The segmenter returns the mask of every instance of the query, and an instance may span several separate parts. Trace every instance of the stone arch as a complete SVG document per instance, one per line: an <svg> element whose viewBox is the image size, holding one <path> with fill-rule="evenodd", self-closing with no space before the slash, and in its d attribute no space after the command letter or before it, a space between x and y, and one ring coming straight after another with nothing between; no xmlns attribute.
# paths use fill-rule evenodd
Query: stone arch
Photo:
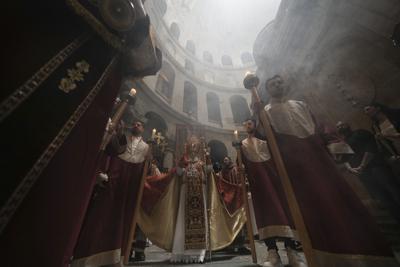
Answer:
<svg viewBox="0 0 400 267"><path fill-rule="evenodd" d="M213 92L208 92L206 96L207 100L208 120L210 122L212 122L222 124L221 115L219 98L217 94Z"/></svg>
<svg viewBox="0 0 400 267"><path fill-rule="evenodd" d="M222 163L224 158L224 157L228 156L228 153L226 145L222 142L218 140L211 140L208 144L208 145L210 148L210 154L211 160L213 163L217 162Z"/></svg>
<svg viewBox="0 0 400 267"><path fill-rule="evenodd" d="M239 124L251 116L248 104L246 99L242 96L238 95L230 96L230 100L231 108L233 116L233 120L235 124Z"/></svg>
<svg viewBox="0 0 400 267"><path fill-rule="evenodd" d="M162 116L155 112L151 111L150 111L145 114L146 121L145 126L145 130L143 136L146 140L151 137L152 131L155 128L157 132L161 132L164 137L168 131L168 127L166 122Z"/></svg>

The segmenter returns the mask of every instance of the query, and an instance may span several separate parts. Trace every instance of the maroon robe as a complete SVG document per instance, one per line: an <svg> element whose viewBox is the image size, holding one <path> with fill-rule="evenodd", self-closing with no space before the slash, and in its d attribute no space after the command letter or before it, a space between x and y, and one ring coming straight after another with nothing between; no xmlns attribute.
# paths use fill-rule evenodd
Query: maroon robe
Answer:
<svg viewBox="0 0 400 267"><path fill-rule="evenodd" d="M272 159L262 162L255 162L248 160L242 151L243 159L250 186L250 190L252 197L254 210L259 236L259 238L263 240L268 238L283 237L297 239L297 233L296 233L284 192L280 179L277 174L274 163Z"/></svg>
<svg viewBox="0 0 400 267"><path fill-rule="evenodd" d="M220 194L224 202L226 208L231 215L233 214L243 206L242 186L241 185L236 166L229 168L223 168L221 172L216 176L217 187Z"/></svg>
<svg viewBox="0 0 400 267"><path fill-rule="evenodd" d="M131 163L123 160L116 156L111 158L108 171L109 181L105 184L105 188L98 188L95 196L91 203L86 215L85 221L81 231L78 243L75 250L73 265L80 266L82 263L90 260L96 262L96 266L118 263L125 250L132 220L135 209L140 182L143 170L143 163Z"/></svg>
<svg viewBox="0 0 400 267"><path fill-rule="evenodd" d="M377 225L361 201L342 176L326 148L314 119L304 102L288 100L288 101L265 106L276 136L277 142L308 232L316 261L319 266L359 266L378 267L399 266L395 262L390 248L380 232Z"/></svg>
<svg viewBox="0 0 400 267"><path fill-rule="evenodd" d="M299 205L314 249L332 253L365 255L388 256L392 255L391 251L370 214L355 193L343 178L318 135L314 135L304 138L281 134L276 134L278 144Z"/></svg>

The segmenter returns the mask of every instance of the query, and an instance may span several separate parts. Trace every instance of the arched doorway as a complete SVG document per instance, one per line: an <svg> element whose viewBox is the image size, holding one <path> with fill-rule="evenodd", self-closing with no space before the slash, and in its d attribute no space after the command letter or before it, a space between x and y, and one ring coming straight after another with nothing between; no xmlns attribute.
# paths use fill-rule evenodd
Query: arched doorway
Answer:
<svg viewBox="0 0 400 267"><path fill-rule="evenodd" d="M168 128L166 123L164 119L158 114L154 112L150 111L152 112L148 112L144 115L147 120L145 127L145 131L143 135L144 139L146 140L151 137L152 131L155 128L157 132L161 132L163 136L165 136L167 132Z"/></svg>
<svg viewBox="0 0 400 267"><path fill-rule="evenodd" d="M222 163L223 159L228 155L227 149L224 143L220 141L216 140L212 140L208 143L208 147L209 146L211 151L210 152L211 161L214 163L217 162Z"/></svg>

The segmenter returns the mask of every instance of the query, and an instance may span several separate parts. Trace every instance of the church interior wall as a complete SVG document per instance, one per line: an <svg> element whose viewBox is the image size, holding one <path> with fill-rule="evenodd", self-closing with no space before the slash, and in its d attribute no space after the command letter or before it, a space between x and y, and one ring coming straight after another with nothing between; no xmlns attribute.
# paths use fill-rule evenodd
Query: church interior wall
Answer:
<svg viewBox="0 0 400 267"><path fill-rule="evenodd" d="M142 84L143 87L138 87L137 100L131 111L132 116L144 119L146 113L153 112L163 118L167 125L166 137L170 140L175 140L176 130L176 125L180 124L195 125L200 125L200 123L190 119L185 115L172 109L169 105L159 98L154 98L155 92L147 88L145 84ZM229 156L233 156L236 155L236 150L232 147L233 135L233 130L242 130L242 127L238 125L231 129L227 129L217 128L213 126L205 125L205 138L207 142L211 140L217 140L221 142L226 146ZM244 139L243 132L241 134Z"/></svg>
<svg viewBox="0 0 400 267"><path fill-rule="evenodd" d="M398 48L393 47L390 36L398 20L400 12L400 4L396 1L387 0L382 2L370 1L326 1L286 1L273 24L261 32L255 44L254 56L259 67L257 71L262 81L278 73L283 74L291 88L290 97L306 100L317 116L327 123L333 125L339 120L348 120L356 128L369 128L370 120L363 114L362 107L374 100L395 107L400 107L400 95L398 91L398 82L400 78L400 64ZM263 98L267 101L267 96L262 91Z"/></svg>

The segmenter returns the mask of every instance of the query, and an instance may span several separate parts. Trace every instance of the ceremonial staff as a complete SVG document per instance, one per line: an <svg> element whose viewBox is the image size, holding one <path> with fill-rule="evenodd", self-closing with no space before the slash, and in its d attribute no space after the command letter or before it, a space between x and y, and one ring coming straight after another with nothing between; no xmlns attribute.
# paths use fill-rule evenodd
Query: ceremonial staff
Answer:
<svg viewBox="0 0 400 267"><path fill-rule="evenodd" d="M251 252L253 263L257 263L257 257L255 247L253 227L252 224L250 210L248 200L248 195L246 187L245 178L243 171L239 171L238 173L240 178L242 189L242 196L244 203L245 212L246 218L246 225L248 237L250 245ZM239 141L238 137L238 133L236 130L234 133L235 139L236 140L232 142L232 144L235 148L237 152L237 156L238 166L241 170L243 165L243 164L241 152L241 146L243 144Z"/></svg>
<svg viewBox="0 0 400 267"><path fill-rule="evenodd" d="M147 142L149 146L146 158L143 169L143 173L140 182L139 189L137 197L136 202L134 213L130 226L129 235L128 234L127 244L125 244L125 248L124 259L123 261L124 265L128 265L129 261L129 257L131 250L137 224L138 214L141 204L142 197L143 193L144 185L148 170L151 163L151 159L152 149L155 142L154 140L155 136L155 131L153 130L151 139L147 141Z"/></svg>
<svg viewBox="0 0 400 267"><path fill-rule="evenodd" d="M203 136L201 139L202 144L203 156L204 167L205 165L204 171L206 179L205 191L206 193L206 199L205 204L206 202L207 220L208 235L207 238L209 255L209 259L210 263L212 260L212 256L211 237L211 229L210 231L211 224L210 219L211 221L211 199L209 196L210 189L209 187L210 183L209 179L211 179L208 174L207 171L207 163L210 163L208 148L207 150L206 145L204 137Z"/></svg>
<svg viewBox="0 0 400 267"><path fill-rule="evenodd" d="M291 214L293 218L295 226L299 234L307 261L309 267L317 267L313 255L313 251L310 238L309 237L299 205L295 196L294 191L283 161L266 111L264 109L260 109L258 114L262 126L265 132L268 143L271 150L272 157L276 165L278 174L281 179ZM245 77L243 82L246 89L250 90L256 105L260 108L261 101L257 91L257 87L260 82L259 78L255 75L249 72Z"/></svg>
<svg viewBox="0 0 400 267"><path fill-rule="evenodd" d="M129 105L133 105L136 100L136 89L132 88L129 93L123 96L123 101L119 105L115 104L117 110L111 119L111 123L109 124L108 128L105 133L100 147L100 153L98 154L97 165L104 164L104 169L98 173L98 178L97 176L98 181L108 181L108 177L107 173L109 166L110 159L104 152L107 146L114 135L114 131L118 125L124 113ZM95 191L94 198L97 194Z"/></svg>
<svg viewBox="0 0 400 267"><path fill-rule="evenodd" d="M100 150L104 151L107 145L110 141L113 135L113 131L117 126L121 119L126 109L129 105L134 103L136 100L136 89L132 88L129 93L118 107L117 110L111 119L111 124L106 132L101 145Z"/></svg>

